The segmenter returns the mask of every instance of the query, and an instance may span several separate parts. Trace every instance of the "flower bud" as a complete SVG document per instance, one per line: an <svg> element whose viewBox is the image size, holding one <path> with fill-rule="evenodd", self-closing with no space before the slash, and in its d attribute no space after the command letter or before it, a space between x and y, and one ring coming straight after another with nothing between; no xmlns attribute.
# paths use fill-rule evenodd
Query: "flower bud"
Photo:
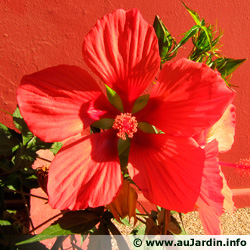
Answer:
<svg viewBox="0 0 250 250"><path fill-rule="evenodd" d="M39 184L43 191L47 194L47 189L48 175L49 167L48 165L44 165L44 166L37 168L37 173L36 173L38 180Z"/></svg>

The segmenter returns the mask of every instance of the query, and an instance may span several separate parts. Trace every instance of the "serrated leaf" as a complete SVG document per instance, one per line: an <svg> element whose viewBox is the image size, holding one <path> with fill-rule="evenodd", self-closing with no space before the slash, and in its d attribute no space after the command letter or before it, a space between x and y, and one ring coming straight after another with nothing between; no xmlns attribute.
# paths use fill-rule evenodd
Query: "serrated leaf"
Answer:
<svg viewBox="0 0 250 250"><path fill-rule="evenodd" d="M218 44L220 40L223 35L223 34L220 30L218 37L213 40L212 43L212 47L216 47L214 46Z"/></svg>
<svg viewBox="0 0 250 250"><path fill-rule="evenodd" d="M204 26L202 26L199 35L194 39L193 40L193 44L194 44L196 48L200 50L199 53L201 54L212 49L212 45L211 41L212 37L211 30Z"/></svg>
<svg viewBox="0 0 250 250"><path fill-rule="evenodd" d="M239 59L223 58L217 58L213 63L213 68L215 68L221 73L222 77L225 77L233 73L246 59Z"/></svg>
<svg viewBox="0 0 250 250"><path fill-rule="evenodd" d="M47 228L41 233L27 240L17 243L17 245L25 244L43 240L53 238L57 236L75 234L83 234L88 230L92 228L100 221L100 217L96 215L97 214L84 210L86 211L79 211L69 212L65 214L51 225Z"/></svg>
<svg viewBox="0 0 250 250"><path fill-rule="evenodd" d="M143 95L138 98L137 98L135 102L132 110L132 114L137 112L141 110L147 105L150 95L148 93L147 95Z"/></svg>
<svg viewBox="0 0 250 250"><path fill-rule="evenodd" d="M124 111L122 101L120 97L116 92L117 91L115 91L107 85L105 84L106 89L107 93L107 97L110 103L116 108L120 111L122 112Z"/></svg>
<svg viewBox="0 0 250 250"><path fill-rule="evenodd" d="M6 126L0 123L0 156L11 156L12 154L12 148L15 147L16 147L16 145L20 143L21 135L14 131L15 130L10 129Z"/></svg>
<svg viewBox="0 0 250 250"><path fill-rule="evenodd" d="M210 49L212 46L211 41L212 37L211 30L205 26L201 26L201 29L205 32L207 40L209 44Z"/></svg>
<svg viewBox="0 0 250 250"><path fill-rule="evenodd" d="M197 34L200 29L200 26L196 25L194 26L190 29L190 30L185 33L185 35L180 42L171 52L172 53L176 51L183 45L191 38L196 34Z"/></svg>
<svg viewBox="0 0 250 250"><path fill-rule="evenodd" d="M182 3L189 13L193 19L196 23L197 25L201 26L201 21L199 16L198 13L197 13L186 6L184 2L182 0Z"/></svg>

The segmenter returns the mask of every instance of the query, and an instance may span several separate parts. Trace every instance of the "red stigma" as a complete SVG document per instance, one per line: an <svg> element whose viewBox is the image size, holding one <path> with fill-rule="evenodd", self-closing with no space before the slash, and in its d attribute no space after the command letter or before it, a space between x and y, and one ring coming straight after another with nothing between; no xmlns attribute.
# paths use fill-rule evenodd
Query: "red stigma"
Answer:
<svg viewBox="0 0 250 250"><path fill-rule="evenodd" d="M138 124L135 117L130 114L132 113L122 113L121 115L117 115L115 119L114 123L112 127L115 129L118 129L119 131L117 134L118 137L124 140L126 140L126 133L128 137L131 138L133 137L133 134L137 132L137 126Z"/></svg>

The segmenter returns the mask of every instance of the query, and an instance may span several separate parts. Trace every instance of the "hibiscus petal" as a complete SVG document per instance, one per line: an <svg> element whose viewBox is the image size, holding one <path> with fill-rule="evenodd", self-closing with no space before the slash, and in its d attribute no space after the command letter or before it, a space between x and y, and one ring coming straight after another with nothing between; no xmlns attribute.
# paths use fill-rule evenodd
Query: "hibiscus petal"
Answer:
<svg viewBox="0 0 250 250"><path fill-rule="evenodd" d="M24 76L18 89L17 98L21 113L25 120L30 130L37 136L43 140L48 142L61 141L71 136L82 132L84 127L88 126L94 121L108 114L108 110L114 110L108 102L91 76L81 68L73 66L61 65L56 67L48 68L30 75Z"/></svg>
<svg viewBox="0 0 250 250"><path fill-rule="evenodd" d="M217 161L218 149L218 142L215 140L210 143L206 145L205 150L206 158L205 162L205 166L203 172L200 195L196 203L197 208L205 233L213 235L221 234L221 226L219 217L223 214L223 206L224 198L221 192L223 187L223 179L220 175L220 169L219 165Z"/></svg>
<svg viewBox="0 0 250 250"><path fill-rule="evenodd" d="M192 211L200 192L200 187L204 162L204 152L193 139L173 137L162 134L148 134L138 131L132 139L129 157L129 171L130 175L134 181L142 191L144 195L150 202L170 210L174 210L180 212L185 212Z"/></svg>
<svg viewBox="0 0 250 250"><path fill-rule="evenodd" d="M219 145L218 145L220 154L221 153L226 152L230 150L234 141L235 131L235 124L236 120L235 107L234 105L230 105L226 110L223 115L218 122L215 123L207 132L207 136L206 141L209 142L215 139L218 141Z"/></svg>
<svg viewBox="0 0 250 250"><path fill-rule="evenodd" d="M205 153L206 157L205 164L203 172L201 188L200 193L200 197L203 201L214 209L215 213L219 216L223 213L223 204L224 198L221 192L221 191L223 187L223 179L220 175L221 170L220 169L217 159L218 151L218 142L215 140L205 146Z"/></svg>
<svg viewBox="0 0 250 250"><path fill-rule="evenodd" d="M114 12L105 16L100 20L97 23L87 35L84 40L83 47L83 54L85 61L92 70L96 74L110 87L115 90L122 99L125 108L125 112L131 112L132 104L152 81L159 69L160 65L160 59L158 45L158 41L152 26L147 23L142 17L139 11L135 9L127 11L119 9Z"/></svg>
<svg viewBox="0 0 250 250"><path fill-rule="evenodd" d="M224 197L223 207L224 211L225 211L231 214L235 211L236 207L234 205L233 197L233 193L231 189L230 189L228 185L225 177L222 171L221 170L220 174L223 180L223 188L221 192Z"/></svg>
<svg viewBox="0 0 250 250"><path fill-rule="evenodd" d="M205 151L206 155L205 166L203 172L200 195L196 203L199 214L205 233L209 235L216 235L221 234L221 229L220 216L226 211L230 213L234 212L234 203L232 199L232 193L221 170L217 160L218 150L218 141L214 140L205 146Z"/></svg>
<svg viewBox="0 0 250 250"><path fill-rule="evenodd" d="M118 139L114 133L107 132L103 132L84 137L79 138L72 140L63 146L56 156L51 165L49 171L48 188L49 202L52 207L63 210L67 209L74 210L84 209L87 207L96 207L106 205L112 202L115 197L118 193L122 185L122 177L119 162L117 147Z"/></svg>
<svg viewBox="0 0 250 250"><path fill-rule="evenodd" d="M214 71L204 64L194 62L184 58L172 63L166 64L159 75L158 82L152 90L149 101L145 109L138 114L140 120L150 123L154 125L168 134L182 136L192 136L213 125L222 115L227 107L232 101L235 93L228 88L218 72Z"/></svg>
<svg viewBox="0 0 250 250"><path fill-rule="evenodd" d="M201 221L205 234L210 235L220 235L222 231L221 230L221 223L220 218L215 212L213 208L211 207L203 200L199 197L197 201L197 205L199 205L199 209L198 210Z"/></svg>

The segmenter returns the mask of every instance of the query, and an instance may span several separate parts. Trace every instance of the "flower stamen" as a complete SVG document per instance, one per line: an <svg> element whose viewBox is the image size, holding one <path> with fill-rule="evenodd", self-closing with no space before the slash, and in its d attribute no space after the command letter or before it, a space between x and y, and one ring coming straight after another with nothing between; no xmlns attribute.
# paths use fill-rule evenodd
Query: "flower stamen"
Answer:
<svg viewBox="0 0 250 250"><path fill-rule="evenodd" d="M121 115L117 115L114 122L112 127L115 129L118 129L119 131L117 134L118 137L124 140L126 140L126 133L128 137L131 138L133 137L133 134L137 132L137 128L138 124L136 118L129 113L122 113Z"/></svg>

